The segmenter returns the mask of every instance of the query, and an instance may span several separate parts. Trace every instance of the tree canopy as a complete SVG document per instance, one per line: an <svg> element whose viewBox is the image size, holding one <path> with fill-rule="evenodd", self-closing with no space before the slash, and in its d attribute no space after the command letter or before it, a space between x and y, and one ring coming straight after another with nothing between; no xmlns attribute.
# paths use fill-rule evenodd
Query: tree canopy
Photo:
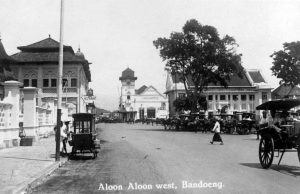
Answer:
<svg viewBox="0 0 300 194"><path fill-rule="evenodd" d="M166 62L166 67L174 74L178 74L184 85L187 96L191 102L192 111L197 111L201 106L199 102L203 103L203 92L209 84L219 84L225 87L227 86L232 74L237 74L242 78L244 69L241 64L241 55L236 52L237 45L233 37L226 35L221 39L216 28L208 25L201 25L195 18L187 21L183 28L183 32L175 32L171 33L169 38L159 38L153 42L155 47L159 49L161 58Z"/></svg>
<svg viewBox="0 0 300 194"><path fill-rule="evenodd" d="M300 41L296 41L298 42L284 43L283 46L283 50L275 51L270 57L274 58L273 59L273 65L271 68L273 75L280 79L280 84L284 84L294 86L300 84Z"/></svg>

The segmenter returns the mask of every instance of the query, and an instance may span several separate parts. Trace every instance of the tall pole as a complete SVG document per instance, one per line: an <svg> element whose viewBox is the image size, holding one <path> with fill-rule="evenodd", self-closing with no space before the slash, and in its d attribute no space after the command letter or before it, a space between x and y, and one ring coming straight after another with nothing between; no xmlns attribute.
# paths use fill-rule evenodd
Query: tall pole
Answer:
<svg viewBox="0 0 300 194"><path fill-rule="evenodd" d="M56 161L60 161L60 133L61 113L62 95L62 83L63 65L63 30L64 12L64 0L61 0L60 20L60 35L59 54L59 59L58 74L58 78L57 97L58 98L57 105L57 121L56 140L56 153L55 157Z"/></svg>

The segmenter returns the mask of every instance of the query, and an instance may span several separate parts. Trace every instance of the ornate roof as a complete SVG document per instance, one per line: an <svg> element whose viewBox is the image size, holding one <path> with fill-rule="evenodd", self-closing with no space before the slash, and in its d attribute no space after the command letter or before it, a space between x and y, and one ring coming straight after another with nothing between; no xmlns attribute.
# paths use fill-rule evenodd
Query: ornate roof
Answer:
<svg viewBox="0 0 300 194"><path fill-rule="evenodd" d="M58 51L59 49L59 42L51 38L49 34L49 37L45 39L29 45L25 46L21 46L17 47L19 50L27 52L42 51ZM69 46L63 45L64 51L68 51L74 54L74 52L71 46Z"/></svg>
<svg viewBox="0 0 300 194"><path fill-rule="evenodd" d="M13 58L7 55L7 54L2 43L1 38L0 39L0 65L4 64L2 63L9 64L13 63L15 62Z"/></svg>
<svg viewBox="0 0 300 194"><path fill-rule="evenodd" d="M59 58L59 42L53 39L49 36L49 37L45 39L29 45L17 47L21 52L16 53L11 56L19 65L24 65L30 63L41 64L50 63L54 63L58 64ZM91 81L91 75L89 67L89 63L85 58L81 56L77 56L74 52L71 46L65 46L64 44L63 49L63 58L64 64L68 64L73 63L82 64L88 81Z"/></svg>
<svg viewBox="0 0 300 194"><path fill-rule="evenodd" d="M129 68L128 68L126 69L122 72L122 76L118 78L120 79L118 80L127 80L125 79L135 80L138 78L134 76L134 71Z"/></svg>

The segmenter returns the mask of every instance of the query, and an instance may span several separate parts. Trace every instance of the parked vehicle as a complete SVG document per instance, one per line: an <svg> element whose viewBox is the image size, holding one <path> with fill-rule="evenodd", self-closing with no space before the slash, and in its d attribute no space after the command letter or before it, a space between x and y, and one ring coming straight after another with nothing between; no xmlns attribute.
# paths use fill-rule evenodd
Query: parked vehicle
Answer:
<svg viewBox="0 0 300 194"><path fill-rule="evenodd" d="M291 120L278 125L279 131L278 131L277 127L271 126L267 124L262 125L258 131L261 136L261 139L259 145L259 160L263 168L268 169L272 164L274 156L274 152L278 152L278 157L280 157L278 164L279 165L283 156L285 152L298 152L298 158L300 162L300 121L295 121ZM300 99L285 99L281 100L268 101L260 105L255 109L260 110L269 110L274 112L279 111L286 112L291 109L295 107L300 105Z"/></svg>
<svg viewBox="0 0 300 194"><path fill-rule="evenodd" d="M100 149L100 144L99 140L96 139L97 134L95 128L95 122L94 115L89 113L77 113L72 115L74 120L73 122L73 126L74 130L71 136L72 139L69 142L70 146L72 146L72 148L71 157L75 156L79 153L83 154L84 153L89 152L93 154L93 158L97 157L98 150L96 149Z"/></svg>

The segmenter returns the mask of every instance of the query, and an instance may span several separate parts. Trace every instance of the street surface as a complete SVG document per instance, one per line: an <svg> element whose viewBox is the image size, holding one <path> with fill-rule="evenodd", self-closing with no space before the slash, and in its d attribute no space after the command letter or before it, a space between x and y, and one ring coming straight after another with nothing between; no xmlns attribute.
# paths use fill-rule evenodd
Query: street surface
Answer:
<svg viewBox="0 0 300 194"><path fill-rule="evenodd" d="M89 154L68 162L46 179L44 183L33 189L33 193L165 193L169 194L176 193L180 194L201 193L226 193L230 194L239 193L247 194L251 193L300 193L300 164L297 157L297 153L285 153L280 166L276 166L279 158L275 157L271 168L267 170L261 168L258 157L258 142L255 135L222 135L225 145L213 144L209 143L213 135L212 133L202 134L204 133L166 131L160 126L141 124L97 124L102 145L98 158L94 160L89 158Z"/></svg>

